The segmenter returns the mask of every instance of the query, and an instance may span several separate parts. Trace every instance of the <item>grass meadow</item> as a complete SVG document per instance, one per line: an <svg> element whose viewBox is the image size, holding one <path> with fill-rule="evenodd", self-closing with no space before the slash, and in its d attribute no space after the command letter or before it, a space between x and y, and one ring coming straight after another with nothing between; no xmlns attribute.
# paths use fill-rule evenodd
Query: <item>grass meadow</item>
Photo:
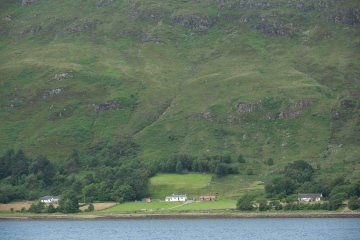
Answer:
<svg viewBox="0 0 360 240"><path fill-rule="evenodd" d="M165 213L192 212L206 212L216 210L222 210L231 209L235 208L236 204L236 200L228 200L223 199L215 201L208 202L208 201L188 203L188 204L181 206L184 203L180 202L159 202L155 201L151 202L128 202L111 207L104 210L96 211L97 214L109 214L144 213Z"/></svg>
<svg viewBox="0 0 360 240"><path fill-rule="evenodd" d="M186 193L191 197L218 193L220 198L234 198L248 191L260 191L263 183L290 162L303 159L315 166L321 166L321 175L332 176L343 174L357 180L359 172L359 93L360 59L358 55L360 32L357 24L336 23L329 17L327 21L324 14L336 12L347 13L349 8L358 7L357 1L329 3L328 11L305 11L284 0L278 0L283 6L266 9L240 8L235 0L223 1L139 1L129 5L127 1L115 1L108 6L96 7L98 1L40 0L24 8L19 1L4 0L2 4L0 40L0 134L0 156L9 148L22 149L33 158L42 153L52 161L64 161L76 148L87 160L90 148L105 143L110 145L127 136L140 146L134 161L155 161L183 153L197 158L220 155L230 155L234 164L239 166L239 175L216 179L209 175L192 174L167 176L160 174L151 179L150 193L152 198L161 199L172 193ZM241 152L247 163L237 165L236 158ZM110 103L114 103L113 108L102 111L95 110ZM273 167L262 164L271 157L275 160ZM56 74L67 73L72 77L57 79ZM191 24L187 25L174 20L182 17ZM198 30L199 25L210 22L207 29ZM315 0L309 0L305 3L319 6ZM249 107L244 110L239 109L239 103ZM254 172L253 176L246 175L249 168ZM282 31L290 34L283 36L276 34ZM316 99L310 104L302 104L310 99ZM12 15L11 21L3 20Z"/></svg>

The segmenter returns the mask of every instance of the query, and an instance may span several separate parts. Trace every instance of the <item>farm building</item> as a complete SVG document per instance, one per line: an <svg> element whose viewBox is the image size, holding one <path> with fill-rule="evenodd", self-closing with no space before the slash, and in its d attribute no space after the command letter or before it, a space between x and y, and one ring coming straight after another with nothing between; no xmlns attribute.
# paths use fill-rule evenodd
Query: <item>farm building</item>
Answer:
<svg viewBox="0 0 360 240"><path fill-rule="evenodd" d="M187 197L186 194L174 194L171 196L167 196L165 199L165 201L187 201Z"/></svg>
<svg viewBox="0 0 360 240"><path fill-rule="evenodd" d="M314 201L320 201L322 197L323 197L321 193L314 193L310 194L299 194L299 196L298 200L301 201L307 201L305 202Z"/></svg>
<svg viewBox="0 0 360 240"><path fill-rule="evenodd" d="M58 204L60 199L60 197L58 196L46 196L44 197L43 197L39 200L42 202L47 203Z"/></svg>
<svg viewBox="0 0 360 240"><path fill-rule="evenodd" d="M216 196L200 196L200 200L203 201L215 201L216 200Z"/></svg>

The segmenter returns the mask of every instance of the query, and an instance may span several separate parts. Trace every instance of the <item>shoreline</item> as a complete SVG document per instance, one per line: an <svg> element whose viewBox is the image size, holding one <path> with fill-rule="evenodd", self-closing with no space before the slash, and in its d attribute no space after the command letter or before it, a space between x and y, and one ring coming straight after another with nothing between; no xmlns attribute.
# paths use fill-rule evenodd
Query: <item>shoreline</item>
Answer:
<svg viewBox="0 0 360 240"><path fill-rule="evenodd" d="M189 213L167 214L99 214L88 214L84 215L76 214L66 214L52 215L48 214L46 215L42 214L38 215L12 216L9 215L5 216L0 216L0 220L23 220L46 219L77 219L81 220L94 219L195 219L236 218L360 218L360 212L320 212L300 213L286 212L278 213L272 212L274 213Z"/></svg>

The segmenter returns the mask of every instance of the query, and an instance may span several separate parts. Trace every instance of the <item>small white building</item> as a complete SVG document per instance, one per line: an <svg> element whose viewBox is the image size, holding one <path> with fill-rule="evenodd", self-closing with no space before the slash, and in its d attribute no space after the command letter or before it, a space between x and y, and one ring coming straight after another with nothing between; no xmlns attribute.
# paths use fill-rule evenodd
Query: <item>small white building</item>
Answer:
<svg viewBox="0 0 360 240"><path fill-rule="evenodd" d="M44 197L43 197L39 200L42 202L47 203L58 204L60 200L60 197L58 196L46 196Z"/></svg>
<svg viewBox="0 0 360 240"><path fill-rule="evenodd" d="M180 201L187 201L187 197L186 194L174 194L171 196L166 196L165 201L171 201L169 202Z"/></svg>
<svg viewBox="0 0 360 240"><path fill-rule="evenodd" d="M308 202L313 201L320 201L322 197L323 197L321 193L313 193L309 194L299 194L299 196L298 200L300 201L304 201Z"/></svg>

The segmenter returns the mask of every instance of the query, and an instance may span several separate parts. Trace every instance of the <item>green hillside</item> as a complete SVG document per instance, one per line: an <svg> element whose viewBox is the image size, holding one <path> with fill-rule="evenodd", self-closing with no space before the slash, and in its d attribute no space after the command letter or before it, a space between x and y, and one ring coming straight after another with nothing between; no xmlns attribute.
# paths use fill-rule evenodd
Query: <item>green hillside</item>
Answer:
<svg viewBox="0 0 360 240"><path fill-rule="evenodd" d="M95 167L120 165L124 162L144 164L149 167L154 163L163 164L171 159L185 155L193 159L207 159L225 155L231 159L229 164L241 174L256 175L261 182L274 177L270 174L279 174L288 163L302 159L318 169L318 178L344 176L351 181L360 179L360 3L356 0L267 0L199 0L195 1L163 0L142 1L138 0L1 0L0 7L0 156L4 155L9 149L22 149L27 156L34 158L39 155L46 155L51 162L65 164L75 151L80 157L79 163L82 170L94 171ZM235 161L241 153L246 163ZM274 160L274 165L263 164L270 158ZM181 166L185 170L195 170Z"/></svg>

